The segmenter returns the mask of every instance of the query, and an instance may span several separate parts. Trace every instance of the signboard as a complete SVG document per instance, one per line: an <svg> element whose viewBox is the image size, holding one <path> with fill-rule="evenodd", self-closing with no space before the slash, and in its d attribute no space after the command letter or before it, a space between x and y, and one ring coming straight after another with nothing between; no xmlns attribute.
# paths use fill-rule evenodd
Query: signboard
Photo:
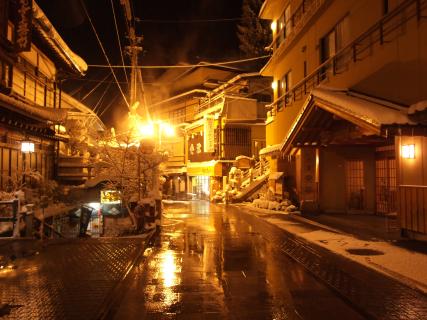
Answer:
<svg viewBox="0 0 427 320"><path fill-rule="evenodd" d="M189 135L188 140L188 159L193 162L199 162L208 161L214 159L214 152L204 152L204 135L203 131L199 132L194 132Z"/></svg>
<svg viewBox="0 0 427 320"><path fill-rule="evenodd" d="M209 116L205 116L204 121L204 152L208 152L211 153L215 151L215 126L214 128L215 121L214 117L207 115Z"/></svg>
<svg viewBox="0 0 427 320"><path fill-rule="evenodd" d="M15 32L15 48L16 52L29 51L31 47L31 39L32 17L32 0L17 0L17 16Z"/></svg>
<svg viewBox="0 0 427 320"><path fill-rule="evenodd" d="M119 191L113 190L101 190L100 202L103 204L120 203L120 195Z"/></svg>
<svg viewBox="0 0 427 320"><path fill-rule="evenodd" d="M317 188L316 183L316 148L303 148L301 154L301 163L302 177L301 181L302 199L305 200L316 200L316 192Z"/></svg>
<svg viewBox="0 0 427 320"><path fill-rule="evenodd" d="M219 162L214 162L212 163L205 163L207 164L202 166L198 165L197 165L193 167L191 165L187 166L187 175L190 176L222 176L222 171L223 173L222 167L223 163Z"/></svg>

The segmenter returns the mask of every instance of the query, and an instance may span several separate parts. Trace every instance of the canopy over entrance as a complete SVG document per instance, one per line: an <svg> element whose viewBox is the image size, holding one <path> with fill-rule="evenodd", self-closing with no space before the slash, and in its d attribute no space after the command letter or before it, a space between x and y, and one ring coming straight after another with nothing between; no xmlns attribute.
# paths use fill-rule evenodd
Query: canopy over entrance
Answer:
<svg viewBox="0 0 427 320"><path fill-rule="evenodd" d="M391 126L412 126L417 125L408 118L406 108L381 100L368 97L348 91L334 90L324 87L320 87L313 90L284 140L281 151L287 155L293 147L310 146L318 146L354 144L382 144L390 137L387 128Z"/></svg>

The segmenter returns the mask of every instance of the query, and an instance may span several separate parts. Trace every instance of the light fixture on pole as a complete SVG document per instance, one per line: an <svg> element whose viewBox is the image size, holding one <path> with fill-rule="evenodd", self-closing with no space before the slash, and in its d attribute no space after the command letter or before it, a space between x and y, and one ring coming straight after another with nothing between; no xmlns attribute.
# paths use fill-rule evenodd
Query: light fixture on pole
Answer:
<svg viewBox="0 0 427 320"><path fill-rule="evenodd" d="M22 141L21 144L21 150L23 157L22 161L23 163L23 180L25 183L26 167L26 154L30 154L34 152L35 148L34 143L30 141Z"/></svg>
<svg viewBox="0 0 427 320"><path fill-rule="evenodd" d="M22 141L21 144L21 152L23 152L25 154L29 153L33 153L35 149L34 143L30 141Z"/></svg>

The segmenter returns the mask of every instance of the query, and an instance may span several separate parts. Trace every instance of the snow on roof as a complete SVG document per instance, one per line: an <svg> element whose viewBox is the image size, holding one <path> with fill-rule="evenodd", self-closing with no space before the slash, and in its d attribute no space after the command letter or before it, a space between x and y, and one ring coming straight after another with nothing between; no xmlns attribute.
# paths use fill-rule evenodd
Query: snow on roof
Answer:
<svg viewBox="0 0 427 320"><path fill-rule="evenodd" d="M235 160L245 159L252 160L252 158L244 155L240 155L236 157Z"/></svg>
<svg viewBox="0 0 427 320"><path fill-rule="evenodd" d="M55 28L35 1L33 3L33 25L39 32L43 38L52 48L64 61L67 64L72 68L77 71L82 75L84 75L88 68L86 62L79 56L72 51L61 37Z"/></svg>
<svg viewBox="0 0 427 320"><path fill-rule="evenodd" d="M282 147L283 143L281 143L279 144L271 145L261 149L259 153L261 155L263 155L271 153L278 151L280 151Z"/></svg>
<svg viewBox="0 0 427 320"><path fill-rule="evenodd" d="M408 110L408 114L410 115L414 114L418 112L426 111L427 109L427 100L423 100L411 105Z"/></svg>
<svg viewBox="0 0 427 320"><path fill-rule="evenodd" d="M317 100L322 100L327 103L328 106L340 112L368 123L378 128L379 128L383 125L404 124L414 124L409 119L406 113L400 109L391 107L388 105L379 103L377 99L377 103L371 102L367 96L365 100L362 95L353 96L350 91L344 90L345 91L332 90L326 87L320 86L312 91L312 96Z"/></svg>
<svg viewBox="0 0 427 320"><path fill-rule="evenodd" d="M67 111L60 109L54 109L50 108L33 106L11 97L0 92L0 103L2 106L11 110L33 118L44 121L50 121L55 123L64 122L67 116Z"/></svg>

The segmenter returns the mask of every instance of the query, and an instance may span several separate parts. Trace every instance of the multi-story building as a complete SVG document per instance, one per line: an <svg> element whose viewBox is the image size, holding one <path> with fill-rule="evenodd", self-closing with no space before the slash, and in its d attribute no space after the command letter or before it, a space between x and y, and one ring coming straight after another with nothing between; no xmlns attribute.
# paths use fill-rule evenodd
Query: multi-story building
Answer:
<svg viewBox="0 0 427 320"><path fill-rule="evenodd" d="M54 179L55 171L56 153L58 142L61 138L55 134L55 125L64 123L67 116L67 111L61 107L61 79L70 74L76 75L83 75L87 68L86 63L68 47L35 1L28 0L16 1L0 0L0 161L1 169L0 182L2 190L10 189L11 180L19 179L23 170L36 170L47 179ZM20 150L22 146L29 147L28 154Z"/></svg>
<svg viewBox="0 0 427 320"><path fill-rule="evenodd" d="M150 114L154 121L163 121L169 123L175 127L175 137L163 137L161 144L162 149L166 150L169 155L168 160L163 166L163 174L168 177L165 187L164 194L174 196L184 196L188 193L185 142L185 126L194 121L195 115L202 103L202 99L208 96L211 90L223 84L243 71L231 67L211 65L206 65L206 63L201 63L198 65L183 69L172 69L168 70L157 79L155 84L147 88Z"/></svg>
<svg viewBox="0 0 427 320"><path fill-rule="evenodd" d="M427 201L426 111L427 87L427 18L427 0L266 0L260 11L260 18L270 20L273 34L272 56L260 73L273 77L274 99L268 114L266 136L268 147L262 152L270 159L273 170L285 173L284 188L297 194L303 210L318 210L326 212L362 212L382 215L398 213L403 230L419 235L427 233Z"/></svg>
<svg viewBox="0 0 427 320"><path fill-rule="evenodd" d="M219 66L206 66L202 64L173 76L169 74L158 80L164 83L170 80L166 79L178 79L176 83L172 82L168 89L163 87L164 100L151 105L152 118L170 122L176 126L176 137L162 140L162 146L169 151L169 159L165 165L164 172L169 178L165 192L170 194L183 193L192 193L207 199L211 198L223 185L222 177L226 176L236 157L241 155L258 157L258 151L265 146L265 120L266 112L265 105L272 101L271 78L265 78L256 73L243 73L237 69Z"/></svg>
<svg viewBox="0 0 427 320"><path fill-rule="evenodd" d="M237 75L219 87L211 91L207 97L203 99L195 112L194 121L186 127L186 163L189 191L201 198L212 199L216 192L223 190L225 180L237 157L242 156L257 158L260 150L265 146L265 124L266 114L265 105L271 101L271 90L270 86L271 78L261 77L258 72Z"/></svg>

